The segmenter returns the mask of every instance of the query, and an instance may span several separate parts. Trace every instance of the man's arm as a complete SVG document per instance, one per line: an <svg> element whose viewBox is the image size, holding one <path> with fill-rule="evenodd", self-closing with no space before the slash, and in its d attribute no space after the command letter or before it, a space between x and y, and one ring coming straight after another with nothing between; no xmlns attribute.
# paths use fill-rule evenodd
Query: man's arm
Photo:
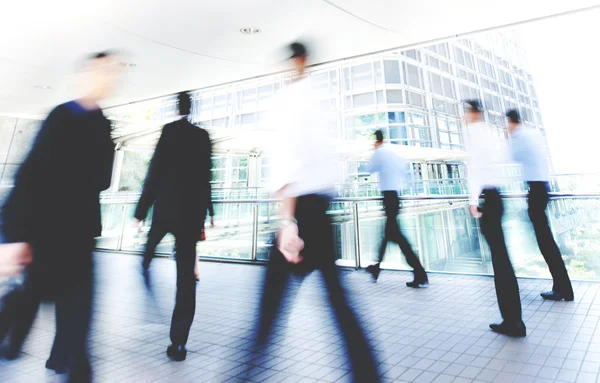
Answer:
<svg viewBox="0 0 600 383"><path fill-rule="evenodd" d="M58 158L65 149L61 140L62 125L61 108L55 108L44 122L36 138L32 148L16 175L15 184L2 210L2 228L4 236L7 242L30 242L32 238L33 227L36 221L36 215L42 202L38 199L55 176L53 172L59 170Z"/></svg>
<svg viewBox="0 0 600 383"><path fill-rule="evenodd" d="M101 137L102 141L99 145L101 146L100 163L100 174L99 176L100 180L99 191L105 190L109 188L111 184L112 175L114 163L115 150L115 146L112 140L111 135L111 131L110 124L107 124L106 130Z"/></svg>
<svg viewBox="0 0 600 383"><path fill-rule="evenodd" d="M135 217L139 222L146 218L148 211L154 202L155 202L163 169L163 161L164 163L167 148L168 130L165 126L163 130L150 163L142 193L135 212Z"/></svg>
<svg viewBox="0 0 600 383"><path fill-rule="evenodd" d="M301 262L303 258L300 253L304 246L304 243L298 235L298 227L295 219L296 197L290 197L290 191L291 185L286 185L277 192L277 197L283 198L283 200L278 211L282 224L282 226L278 233L278 248L289 263L296 264Z"/></svg>

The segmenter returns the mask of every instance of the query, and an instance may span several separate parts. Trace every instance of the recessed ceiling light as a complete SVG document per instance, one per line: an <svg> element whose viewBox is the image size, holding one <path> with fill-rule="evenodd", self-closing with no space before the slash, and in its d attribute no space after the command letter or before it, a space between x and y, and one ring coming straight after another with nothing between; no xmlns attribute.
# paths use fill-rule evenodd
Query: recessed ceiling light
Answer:
<svg viewBox="0 0 600 383"><path fill-rule="evenodd" d="M118 64L124 67L135 67L136 65L135 63L127 62L121 62Z"/></svg>
<svg viewBox="0 0 600 383"><path fill-rule="evenodd" d="M244 27L246 28L241 28L240 31L242 34L251 35L260 33L262 31L258 28L252 27Z"/></svg>
<svg viewBox="0 0 600 383"><path fill-rule="evenodd" d="M39 85L35 85L34 88L45 90L49 90L53 88L52 87L48 85L38 84Z"/></svg>

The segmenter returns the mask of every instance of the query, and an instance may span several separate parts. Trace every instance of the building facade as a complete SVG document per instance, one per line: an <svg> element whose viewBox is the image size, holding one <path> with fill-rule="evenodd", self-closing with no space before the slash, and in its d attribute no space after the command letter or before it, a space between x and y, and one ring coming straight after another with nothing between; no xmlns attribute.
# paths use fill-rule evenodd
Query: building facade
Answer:
<svg viewBox="0 0 600 383"><path fill-rule="evenodd" d="M517 44L514 34L504 32L492 32L470 39L460 39L412 49L394 51L335 62L310 68L309 79L323 101L336 111L339 138L348 141L373 141L373 131L382 129L390 143L420 148L412 159L413 179L417 181L459 179L465 177L465 169L459 157L451 154L464 151L464 130L462 100L476 98L482 100L486 110L485 117L490 126L499 137L507 137L505 111L517 107L521 112L524 122L544 131L544 126L532 76L528 69L525 51ZM212 136L221 136L245 130L260 129L266 123L271 98L293 80L290 73L282 73L193 92L192 123L208 128ZM268 176L269 160L261 155L260 147L223 149L217 139L213 164L214 187L231 188L261 187ZM376 181L366 170L366 158L358 156L346 160L343 178L347 184L368 184ZM153 102L146 119L164 122L175 118L175 106L173 96ZM124 118L122 107L111 114L114 119ZM130 146L125 142L124 151L140 150L134 145ZM146 150L152 149L151 139ZM154 131L152 140L158 136Z"/></svg>

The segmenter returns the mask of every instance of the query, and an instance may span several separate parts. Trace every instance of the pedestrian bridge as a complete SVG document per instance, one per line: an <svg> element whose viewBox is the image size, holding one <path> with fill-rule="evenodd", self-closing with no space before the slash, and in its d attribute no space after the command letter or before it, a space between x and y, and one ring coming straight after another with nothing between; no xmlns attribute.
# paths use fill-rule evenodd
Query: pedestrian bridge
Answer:
<svg viewBox="0 0 600 383"><path fill-rule="evenodd" d="M551 281L543 279L519 279L524 319L528 329L528 338L512 339L488 331L488 324L500 320L492 277L431 273L429 287L417 290L407 288L403 282L412 279L409 273L397 271L382 272L378 283L372 283L367 273L349 268L342 275L351 304L359 316L376 355L384 382L596 382L600 366L599 283L574 281L575 302L543 302L538 292L551 288ZM91 359L96 382L195 382L241 382L239 375L246 371L253 327L256 318L264 266L207 262L201 262L202 278L197 287L197 310L188 345L188 359L183 363L171 362L166 356L170 318L175 292L175 263L169 259L158 259L150 266L157 293L153 301L145 295L140 274L140 256L97 252L96 257L97 290L90 346ZM320 277L316 273L305 280L295 301L284 306L287 317L275 331L273 355L264 358L250 380L256 382L351 382L342 342L327 304ZM43 306L25 346L23 357L12 362L0 361L0 381L6 383L60 382L60 377L43 368L54 337L54 314L52 306Z"/></svg>

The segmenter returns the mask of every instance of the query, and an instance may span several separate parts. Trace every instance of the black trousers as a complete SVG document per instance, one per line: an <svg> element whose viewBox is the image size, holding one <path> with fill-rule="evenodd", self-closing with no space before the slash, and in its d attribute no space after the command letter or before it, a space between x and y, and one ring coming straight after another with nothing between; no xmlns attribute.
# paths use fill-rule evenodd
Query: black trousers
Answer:
<svg viewBox="0 0 600 383"><path fill-rule="evenodd" d="M383 201L386 218L384 233L384 237L380 246L378 262L380 263L384 258L388 242L392 242L398 244L408 263L413 268L415 276L424 277L426 273L417 256L414 252L410 244L406 238L402 233L398 224L398 216L400 209L398 194L396 191L384 191L383 194L384 199Z"/></svg>
<svg viewBox="0 0 600 383"><path fill-rule="evenodd" d="M175 306L172 317L170 333L171 342L175 345L186 345L195 314L196 296L196 282L194 273L194 269L196 260L196 245L199 237L199 233L195 233L190 229L194 225L186 225L186 227L180 227L163 222L153 221L148 237L147 243L144 254L143 267L148 268L155 253L156 248L167 233L171 233L175 236L176 244L177 289Z"/></svg>
<svg viewBox="0 0 600 383"><path fill-rule="evenodd" d="M58 371L69 371L71 381L88 381L91 377L88 355L88 336L91 319L93 294L93 266L92 253L94 246L94 239L82 242L70 241L64 244L49 242L34 244L34 262L27 274L23 285L19 287L18 300L14 306L14 324L9 331L9 347L13 350L20 350L31 328L42 300L55 300L56 334L49 359Z"/></svg>
<svg viewBox="0 0 600 383"><path fill-rule="evenodd" d="M480 220L481 230L490 248L494 274L495 287L499 308L504 321L511 323L515 323L522 320L522 311L518 283L508 253L502 226L503 204L498 190L494 189L485 189L483 192L484 201L483 210L483 214Z"/></svg>
<svg viewBox="0 0 600 383"><path fill-rule="evenodd" d="M340 279L339 271L335 263L335 252L333 240L332 224L326 213L329 203L329 197L317 195L300 196L296 202L296 218L298 222L299 235L304 241L305 247L302 253L304 261L297 265L293 265L287 262L283 255L275 248L272 252L266 274L262 296L258 335L258 345L265 345L269 335L279 314L284 299L291 300L295 297L297 291L289 283L291 275L296 275L302 280L312 271L316 269L321 270L329 296L329 301L334 311L341 331L345 339L346 345L356 382L375 383L380 381L373 355L357 318L348 304ZM292 325L302 327L301 322Z"/></svg>
<svg viewBox="0 0 600 383"><path fill-rule="evenodd" d="M550 270L553 280L553 291L563 294L566 297L573 298L573 291L570 279L559 249L555 241L549 225L546 210L549 200L548 193L549 185L545 182L528 182L529 186L528 205L528 214L533 225L538 245L541 252Z"/></svg>

